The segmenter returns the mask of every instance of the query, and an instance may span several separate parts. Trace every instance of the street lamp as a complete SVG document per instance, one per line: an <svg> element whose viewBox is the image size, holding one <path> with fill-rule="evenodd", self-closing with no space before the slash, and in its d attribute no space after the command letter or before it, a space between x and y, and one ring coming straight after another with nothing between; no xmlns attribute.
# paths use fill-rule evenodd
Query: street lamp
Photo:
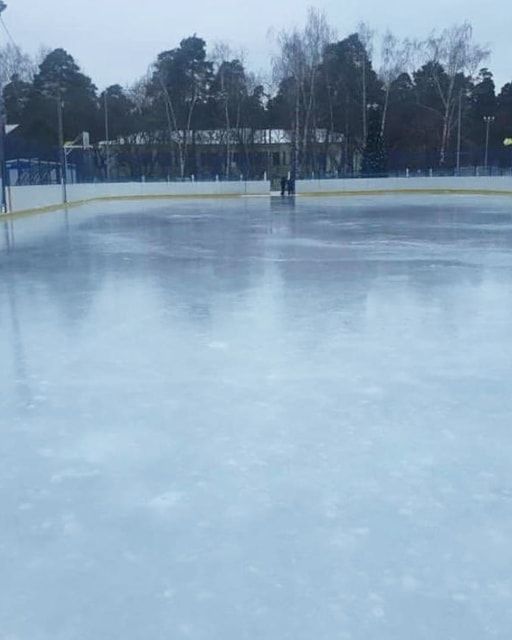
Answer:
<svg viewBox="0 0 512 640"><path fill-rule="evenodd" d="M509 137L504 139L503 144L506 148L508 148L510 147L512 151L512 138Z"/></svg>
<svg viewBox="0 0 512 640"><path fill-rule="evenodd" d="M64 140L63 115L63 106L62 89L58 82L48 82L42 91L42 95L48 99L55 100L57 113L57 126L59 158L62 193L62 198L63 204L67 204L67 169L66 152Z"/></svg>
<svg viewBox="0 0 512 640"><path fill-rule="evenodd" d="M457 149L456 164L457 176L461 175L460 174L461 162L461 155L462 133L462 105L463 97L467 98L471 96L471 91L467 90L461 89L459 93L458 110L458 121L457 144Z"/></svg>
<svg viewBox="0 0 512 640"><path fill-rule="evenodd" d="M105 131L106 145L105 145L106 178L107 182L111 181L110 180L110 155L109 140L110 136L109 129L109 119L108 98L107 89L105 89L104 94L104 109Z"/></svg>
<svg viewBox="0 0 512 640"><path fill-rule="evenodd" d="M488 156L489 148L490 126L494 122L495 118L494 116L484 116L483 119L486 125L486 132L485 155L485 160L484 165L487 173L488 167Z"/></svg>
<svg viewBox="0 0 512 640"><path fill-rule="evenodd" d="M61 180L63 204L67 204L67 165L66 150L64 144L63 115L63 105L62 98L59 91L57 98L57 109L58 129L59 151L59 156L61 172Z"/></svg>

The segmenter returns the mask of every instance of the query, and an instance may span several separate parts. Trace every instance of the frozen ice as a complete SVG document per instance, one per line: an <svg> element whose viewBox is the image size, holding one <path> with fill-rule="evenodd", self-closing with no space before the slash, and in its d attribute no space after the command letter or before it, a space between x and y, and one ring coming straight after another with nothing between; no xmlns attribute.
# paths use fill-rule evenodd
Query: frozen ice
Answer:
<svg viewBox="0 0 512 640"><path fill-rule="evenodd" d="M0 639L23 640L438 640L508 640L512 623L512 200L504 197L385 196L374 198L243 199L93 204L63 212L0 222Z"/></svg>

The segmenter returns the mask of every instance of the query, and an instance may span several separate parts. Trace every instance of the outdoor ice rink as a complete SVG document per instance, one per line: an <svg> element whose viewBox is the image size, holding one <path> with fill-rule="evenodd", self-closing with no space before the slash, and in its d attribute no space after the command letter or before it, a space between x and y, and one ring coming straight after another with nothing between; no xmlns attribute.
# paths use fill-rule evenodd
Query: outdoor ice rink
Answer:
<svg viewBox="0 0 512 640"><path fill-rule="evenodd" d="M371 198L233 199L103 203L0 223L0 640L509 640L512 628L512 198L483 196L382 196Z"/></svg>

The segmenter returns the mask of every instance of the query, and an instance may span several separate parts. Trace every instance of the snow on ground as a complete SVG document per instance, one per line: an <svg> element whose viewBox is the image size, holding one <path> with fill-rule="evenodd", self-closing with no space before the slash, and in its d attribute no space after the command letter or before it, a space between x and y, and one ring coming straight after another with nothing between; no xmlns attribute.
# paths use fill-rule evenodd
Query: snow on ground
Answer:
<svg viewBox="0 0 512 640"><path fill-rule="evenodd" d="M438 640L508 640L512 624L512 201L506 197L399 197L199 201L95 204L64 212L0 223L0 640Z"/></svg>

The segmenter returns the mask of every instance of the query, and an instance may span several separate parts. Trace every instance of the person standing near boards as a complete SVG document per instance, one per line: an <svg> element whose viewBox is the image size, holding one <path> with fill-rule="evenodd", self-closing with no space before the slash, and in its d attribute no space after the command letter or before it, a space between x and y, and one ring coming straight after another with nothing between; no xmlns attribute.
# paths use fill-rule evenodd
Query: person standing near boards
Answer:
<svg viewBox="0 0 512 640"><path fill-rule="evenodd" d="M281 180L280 185L281 183L281 196L284 197L286 192L287 186L287 182L288 182L286 177L282 177Z"/></svg>

